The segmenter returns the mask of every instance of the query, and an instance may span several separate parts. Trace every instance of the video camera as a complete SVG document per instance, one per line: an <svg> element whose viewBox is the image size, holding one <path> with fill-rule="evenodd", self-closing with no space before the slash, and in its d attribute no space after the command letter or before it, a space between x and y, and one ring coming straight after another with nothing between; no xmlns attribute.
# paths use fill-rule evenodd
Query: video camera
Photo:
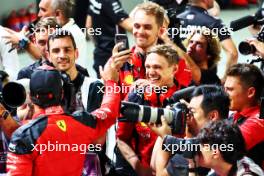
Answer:
<svg viewBox="0 0 264 176"><path fill-rule="evenodd" d="M264 2L262 5L254 15L248 15L239 19L232 21L231 20L230 27L234 30L232 31L236 31L249 26L252 25L263 25L264 23Z"/></svg>
<svg viewBox="0 0 264 176"><path fill-rule="evenodd" d="M244 41L243 41L239 44L238 48L240 53L244 55L247 55L252 54L256 52L256 49L254 45L250 45L248 42ZM264 42L264 25L261 30L259 32L256 37L257 40L261 42Z"/></svg>
<svg viewBox="0 0 264 176"><path fill-rule="evenodd" d="M196 86L192 86L178 91L173 94L172 97L168 98L165 102L165 106L167 105L171 105L171 109L152 107L143 105L139 105L135 103L128 102L122 101L121 112L121 114L124 116L118 120L124 122L141 122L161 124L161 116L164 115L164 117L171 127L173 135L174 134L184 134L185 132L187 115L189 112L189 110L185 104L178 102L181 98L190 98L191 94Z"/></svg>

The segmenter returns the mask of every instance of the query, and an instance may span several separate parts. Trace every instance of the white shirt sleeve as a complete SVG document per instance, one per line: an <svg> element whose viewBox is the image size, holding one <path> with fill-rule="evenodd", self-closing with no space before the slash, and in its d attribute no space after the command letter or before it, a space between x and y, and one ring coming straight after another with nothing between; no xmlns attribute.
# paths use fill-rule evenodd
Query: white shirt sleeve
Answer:
<svg viewBox="0 0 264 176"><path fill-rule="evenodd" d="M11 48L11 44L6 44L6 40L3 38L2 37L6 32L3 30L1 26L0 27L0 69L3 70L7 72L9 76L9 80L16 80L19 69L19 61L17 53L17 51L16 49L12 50L14 51L8 52Z"/></svg>

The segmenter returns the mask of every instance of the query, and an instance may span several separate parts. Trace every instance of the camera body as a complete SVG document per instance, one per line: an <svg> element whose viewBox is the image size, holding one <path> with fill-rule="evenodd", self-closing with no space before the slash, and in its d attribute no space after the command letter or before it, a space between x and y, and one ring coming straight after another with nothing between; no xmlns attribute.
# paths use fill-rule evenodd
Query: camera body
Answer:
<svg viewBox="0 0 264 176"><path fill-rule="evenodd" d="M124 116L118 120L120 121L129 122L144 122L148 123L150 122L154 123L161 124L161 116L164 115L164 117L171 127L173 135L174 134L178 134L180 135L185 133L187 117L187 115L189 111L188 107L184 104L179 102L180 99L190 99L192 93L196 87L195 86L191 86L177 91L170 97L164 100L163 105L164 103L164 107L169 106L170 106L170 109L165 108L149 107L151 106L140 105L136 103L122 101L121 112L121 114Z"/></svg>
<svg viewBox="0 0 264 176"><path fill-rule="evenodd" d="M238 48L240 53L244 55L247 55L252 54L256 52L256 49L254 45L250 45L248 42L244 41L243 41L239 44ZM259 32L256 37L257 40L261 42L264 42L264 25Z"/></svg>
<svg viewBox="0 0 264 176"><path fill-rule="evenodd" d="M161 124L161 116L164 115L164 117L171 127L172 131L173 134L177 134L181 135L185 133L186 125L187 114L189 111L186 105L182 103L175 103L170 109L153 107L143 105L139 105L135 103L122 101L121 112L121 114L124 116L118 120L124 122L141 122L152 123Z"/></svg>

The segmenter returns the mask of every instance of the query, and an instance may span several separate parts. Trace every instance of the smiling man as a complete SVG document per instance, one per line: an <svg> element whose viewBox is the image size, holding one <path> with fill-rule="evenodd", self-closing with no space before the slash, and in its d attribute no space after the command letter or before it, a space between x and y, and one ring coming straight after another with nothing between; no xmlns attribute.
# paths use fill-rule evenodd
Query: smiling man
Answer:
<svg viewBox="0 0 264 176"><path fill-rule="evenodd" d="M77 70L75 62L78 57L78 49L76 48L76 44L72 35L70 32L62 29L57 29L50 37L49 35L47 56L49 60L54 66L58 70L65 73L69 76L69 80L72 92L65 93L65 96L67 96L64 107L67 111L71 113L75 111L82 110L86 110L90 112L97 108L100 104L102 99L102 93L97 93L103 85L98 79L90 78L83 74ZM89 99L93 99L93 102L89 101ZM69 89L63 90L65 91L70 90Z"/></svg>
<svg viewBox="0 0 264 176"><path fill-rule="evenodd" d="M125 63L121 69L120 76L120 82L126 86L130 86L132 83L134 81L141 78L145 78L145 69L144 65L146 53L151 47L156 45L159 37L165 31L162 27L164 19L164 15L165 11L162 7L157 4L151 2L148 2L137 5L132 16L133 22L133 35L135 42L135 46L131 50L132 54L131 61Z"/></svg>
<svg viewBox="0 0 264 176"><path fill-rule="evenodd" d="M147 105L155 107L164 107L164 100L172 95L176 91L180 88L176 83L174 75L177 70L179 57L177 53L171 46L165 45L156 45L148 51L145 63L146 73L146 78L149 84L143 87L135 88L128 96L128 101L137 103L143 105ZM151 155L157 136L146 124L140 122L136 123L119 122L118 126L117 135L119 140L118 145L119 150L124 156L138 175L151 175L150 163ZM118 169L123 168L122 174L126 175L128 172L128 168L123 164L127 162L122 159L122 155L117 155L117 164ZM127 148L134 151L136 155L128 152ZM132 171L128 173L133 173Z"/></svg>

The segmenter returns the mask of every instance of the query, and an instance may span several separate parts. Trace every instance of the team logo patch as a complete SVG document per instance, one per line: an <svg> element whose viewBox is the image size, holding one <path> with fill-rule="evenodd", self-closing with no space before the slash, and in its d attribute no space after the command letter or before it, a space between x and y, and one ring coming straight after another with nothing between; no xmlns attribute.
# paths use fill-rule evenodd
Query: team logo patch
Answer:
<svg viewBox="0 0 264 176"><path fill-rule="evenodd" d="M56 122L57 126L64 132L66 132L66 124L64 120L59 120L57 121Z"/></svg>
<svg viewBox="0 0 264 176"><path fill-rule="evenodd" d="M133 76L131 75L126 75L124 79L124 82L129 85L133 83Z"/></svg>

